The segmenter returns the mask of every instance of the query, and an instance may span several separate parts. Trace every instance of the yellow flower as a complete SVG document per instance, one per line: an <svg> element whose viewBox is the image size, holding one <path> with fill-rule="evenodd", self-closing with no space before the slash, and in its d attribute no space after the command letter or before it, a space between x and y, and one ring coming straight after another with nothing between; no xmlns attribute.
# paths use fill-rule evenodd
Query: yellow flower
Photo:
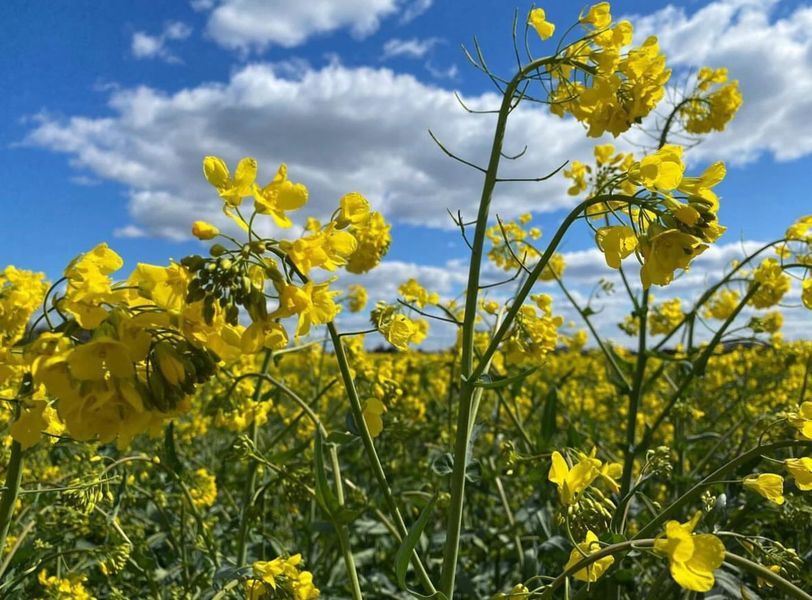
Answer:
<svg viewBox="0 0 812 600"><path fill-rule="evenodd" d="M358 192L352 192L345 195L340 199L339 204L340 208L338 217L336 221L338 227L341 228L351 225L356 225L364 223L370 216L369 204L366 198Z"/></svg>
<svg viewBox="0 0 812 600"><path fill-rule="evenodd" d="M800 457L802 458L785 459L785 465L789 473L794 479L799 490L806 491L812 490L812 458L808 457Z"/></svg>
<svg viewBox="0 0 812 600"><path fill-rule="evenodd" d="M349 311L355 313L364 310L368 301L368 295L366 290L361 284L350 284L347 289L347 297L346 295Z"/></svg>
<svg viewBox="0 0 812 600"><path fill-rule="evenodd" d="M783 488L783 478L779 475L771 473L763 473L756 476L750 475L743 480L743 485L747 488L761 495L775 504L780 505L784 503Z"/></svg>
<svg viewBox="0 0 812 600"><path fill-rule="evenodd" d="M812 310L812 278L803 281L802 286L802 301L805 307Z"/></svg>
<svg viewBox="0 0 812 600"><path fill-rule="evenodd" d="M46 400L36 400L30 405L23 405L20 416L10 427L10 434L15 441L19 442L23 450L33 446L38 442L43 431L57 435L64 429L58 418L54 409L48 406Z"/></svg>
<svg viewBox="0 0 812 600"><path fill-rule="evenodd" d="M253 192L255 203L255 208L258 213L270 215L279 227L286 228L291 226L292 222L285 212L298 209L305 205L308 199L308 189L302 184L293 182L287 179L287 166L283 163L272 181L263 188L255 186Z"/></svg>
<svg viewBox="0 0 812 600"><path fill-rule="evenodd" d="M776 260L772 258L767 258L754 271L752 277L754 281L760 284L758 289L750 299L748 303L757 308L768 308L778 303L790 289L791 285L791 280L789 276L784 273L780 263Z"/></svg>
<svg viewBox="0 0 812 600"><path fill-rule="evenodd" d="M365 273L377 266L388 251L391 241L391 226L385 220L382 214L374 211L367 220L360 224L351 226L350 231L358 243L358 247L349 257L345 268L349 272L357 274Z"/></svg>
<svg viewBox="0 0 812 600"><path fill-rule="evenodd" d="M739 304L740 297L739 293L734 290L728 289L723 289L716 293L708 304L705 312L705 316L719 320L725 320L730 316Z"/></svg>
<svg viewBox="0 0 812 600"><path fill-rule="evenodd" d="M380 400L374 398L370 398L365 402L363 410L363 417L371 436L376 437L382 432L383 424L382 415L386 412L386 408Z"/></svg>
<svg viewBox="0 0 812 600"><path fill-rule="evenodd" d="M587 14L580 17L580 22L582 23L589 24L596 29L602 29L609 26L612 20L609 2L601 2L592 6L591 6Z"/></svg>
<svg viewBox="0 0 812 600"><path fill-rule="evenodd" d="M554 451L551 458L552 462L548 476L548 480L557 485L560 501L566 506L574 504L579 494L589 487L600 473L601 461L593 457L585 456L571 469L564 458L558 451Z"/></svg>
<svg viewBox="0 0 812 600"><path fill-rule="evenodd" d="M532 25L542 40L546 40L552 36L555 30L555 25L547 21L545 11L540 8L536 8L530 11L528 24Z"/></svg>
<svg viewBox="0 0 812 600"><path fill-rule="evenodd" d="M192 232L195 237L201 240L210 240L217 236L220 232L217 227L207 222L198 220L193 223L192 228Z"/></svg>
<svg viewBox="0 0 812 600"><path fill-rule="evenodd" d="M65 296L59 305L75 317L80 326L86 329L94 329L108 316L108 310L102 305L115 301L114 295L111 289L112 281L108 276L123 266L123 261L120 256L108 247L106 243L102 243L72 261L65 270L64 274L68 282Z"/></svg>
<svg viewBox="0 0 812 600"><path fill-rule="evenodd" d="M655 335L666 334L676 327L682 320L685 314L682 311L680 298L675 298L653 307L649 315L649 325L651 334Z"/></svg>
<svg viewBox="0 0 812 600"><path fill-rule="evenodd" d="M645 157L631 169L629 174L630 178L650 191L667 192L674 190L679 186L682 180L685 167L682 161L682 154L683 150L681 146L666 144L654 153Z"/></svg>
<svg viewBox="0 0 812 600"><path fill-rule="evenodd" d="M607 226L598 229L596 235L596 241L599 247L604 254L608 266L615 269L619 269L622 260L631 254L638 247L638 239L633 229L628 226Z"/></svg>
<svg viewBox="0 0 812 600"><path fill-rule="evenodd" d="M435 304L439 302L439 295L436 293L429 293L416 279L412 278L399 286L398 291L404 301L408 303L413 304L419 308L423 308L426 304Z"/></svg>
<svg viewBox="0 0 812 600"><path fill-rule="evenodd" d="M213 156L206 156L203 162L204 176L209 183L216 188L220 197L231 207L239 206L243 197L251 196L254 192L257 169L257 163L255 159L248 157L241 159L232 178L226 163L220 158Z"/></svg>
<svg viewBox="0 0 812 600"><path fill-rule="evenodd" d="M298 320L296 336L308 335L312 325L325 324L331 322L340 310L340 306L334 303L333 298L341 292L329 290L329 282L318 284L309 281L302 287L283 283L279 298L279 308L269 317L276 318L283 318L298 315Z"/></svg>
<svg viewBox="0 0 812 600"><path fill-rule="evenodd" d="M602 165L612 162L612 158L615 154L615 148L613 144L609 143L601 145L596 145L593 149L597 164Z"/></svg>
<svg viewBox="0 0 812 600"><path fill-rule="evenodd" d="M216 502L217 494L216 477L205 468L201 467L192 474L192 480L189 486L189 494L191 497L193 505L198 509L211 507Z"/></svg>
<svg viewBox="0 0 812 600"><path fill-rule="evenodd" d="M713 571L721 566L725 553L724 544L713 534L692 534L701 516L698 511L689 522L682 524L674 520L666 522L664 535L657 538L654 543L655 550L668 557L671 575L678 584L685 589L700 592L708 592L713 586L715 581Z"/></svg>
<svg viewBox="0 0 812 600"><path fill-rule="evenodd" d="M668 229L652 235L641 243L641 253L644 259L644 263L641 269L641 279L643 286L647 289L653 284L664 286L672 282L675 269L687 269L692 259L706 250L708 246L704 244L696 237L675 229ZM649 234L655 228L651 227Z"/></svg>
<svg viewBox="0 0 812 600"><path fill-rule="evenodd" d="M288 344L288 336L286 331L280 323L271 319L265 319L252 322L250 326L246 328L241 337L241 345L243 352L250 354L256 353L263 348L274 350L284 349Z"/></svg>
<svg viewBox="0 0 812 600"><path fill-rule="evenodd" d="M587 582L596 582L614 562L613 556L607 556L596 561L586 567L575 572L573 576L577 580ZM564 568L566 570L574 566L584 558L584 554L588 555L596 552L600 550L597 535L588 529L584 542L579 544L577 549L572 550L568 561Z"/></svg>
<svg viewBox="0 0 812 600"><path fill-rule="evenodd" d="M378 327L379 329L389 343L401 350L407 350L409 342L412 342L414 337L419 334L419 330L415 322L401 314L397 314Z"/></svg>

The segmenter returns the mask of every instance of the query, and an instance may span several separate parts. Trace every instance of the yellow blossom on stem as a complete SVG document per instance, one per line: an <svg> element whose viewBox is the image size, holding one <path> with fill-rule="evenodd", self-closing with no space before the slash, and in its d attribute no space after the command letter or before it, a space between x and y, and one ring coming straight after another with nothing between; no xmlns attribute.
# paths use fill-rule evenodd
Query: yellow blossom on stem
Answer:
<svg viewBox="0 0 812 600"><path fill-rule="evenodd" d="M762 473L757 476L753 475L747 477L743 480L743 484L746 488L759 494L775 504L780 505L784 503L783 488L783 478L779 475L771 473Z"/></svg>
<svg viewBox="0 0 812 600"><path fill-rule="evenodd" d="M620 268L621 261L632 253L638 247L638 239L633 229L628 226L609 226L599 228L596 233L596 241L600 249L604 254L608 266L615 269Z"/></svg>
<svg viewBox="0 0 812 600"><path fill-rule="evenodd" d="M798 489L804 491L808 491L812 490L812 458L807 457L787 459L784 461L788 472L793 478Z"/></svg>
<svg viewBox="0 0 812 600"><path fill-rule="evenodd" d="M553 34L555 30L555 25L546 20L546 14L544 10L540 8L534 8L529 15L528 24L534 28L541 39L544 40L549 39Z"/></svg>
<svg viewBox="0 0 812 600"><path fill-rule="evenodd" d="M564 567L567 570L579 563L584 557L584 555L590 555L600 550L597 535L589 529L586 534L584 542L578 544L578 549L572 550L568 561ZM613 556L607 556L596 561L586 567L575 572L573 576L577 581L594 582L598 580L614 562Z"/></svg>
<svg viewBox="0 0 812 600"><path fill-rule="evenodd" d="M574 504L578 497L600 474L601 461L592 457L584 456L571 469L564 458L558 451L554 451L551 458L552 462L548 476L548 480L557 485L560 501L566 506Z"/></svg>
<svg viewBox="0 0 812 600"><path fill-rule="evenodd" d="M276 318L284 318L296 315L298 319L296 337L309 334L312 325L326 324L332 321L339 312L341 307L334 302L334 298L341 292L329 290L329 282L318 284L309 282L301 287L291 284L283 284L280 292L278 309L269 317Z"/></svg>
<svg viewBox="0 0 812 600"><path fill-rule="evenodd" d="M192 228L192 234L200 240L210 240L217 236L220 232L217 227L205 221L198 220L193 223Z"/></svg>
<svg viewBox="0 0 812 600"><path fill-rule="evenodd" d="M213 156L206 156L203 162L204 175L207 181L217 189L218 193L228 206L235 207L239 206L244 197L251 196L254 192L257 169L257 163L255 159L248 157L241 159L232 178L226 163L221 158Z"/></svg>
<svg viewBox="0 0 812 600"><path fill-rule="evenodd" d="M711 534L692 534L702 515L698 511L691 520L683 524L673 520L666 523L665 534L657 538L654 543L654 550L668 557L671 575L678 584L685 589L700 592L707 592L713 587L715 580L713 571L721 566L725 555L725 547L718 537Z"/></svg>
<svg viewBox="0 0 812 600"><path fill-rule="evenodd" d="M285 212L299 209L306 204L308 197L308 191L304 184L291 182L287 177L287 166L282 163L272 181L262 188L255 186L253 192L256 211L261 214L270 215L279 227L286 228L291 226L292 222Z"/></svg>

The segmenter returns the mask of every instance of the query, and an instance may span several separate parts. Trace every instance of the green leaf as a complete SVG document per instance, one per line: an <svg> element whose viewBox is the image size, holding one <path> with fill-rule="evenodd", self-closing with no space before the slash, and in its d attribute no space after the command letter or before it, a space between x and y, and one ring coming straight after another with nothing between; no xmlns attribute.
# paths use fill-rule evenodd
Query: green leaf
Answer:
<svg viewBox="0 0 812 600"><path fill-rule="evenodd" d="M548 392L545 400L541 422L541 436L542 444L548 443L551 439L556 430L556 421L558 398L557 386L552 386Z"/></svg>
<svg viewBox="0 0 812 600"><path fill-rule="evenodd" d="M508 377L494 379L490 379L485 376L482 377L474 383L474 386L486 389L496 389L505 387L522 380L537 369L533 367L524 370L518 374Z"/></svg>
<svg viewBox="0 0 812 600"><path fill-rule="evenodd" d="M321 508L325 511L332 520L340 507L337 499L330 488L325 475L324 458L323 451L324 451L321 433L317 430L316 432L314 453L315 457L315 489L316 499Z"/></svg>
<svg viewBox="0 0 812 600"><path fill-rule="evenodd" d="M352 442L358 439L358 436L350 432L331 431L328 435L326 440L328 443L339 444L344 444Z"/></svg>
<svg viewBox="0 0 812 600"><path fill-rule="evenodd" d="M416 547L422 533L432 515L433 510L437 500L437 495L435 494L422 510L417 520L412 526L398 549L395 559L396 565L396 578L398 583L401 588L417 598L426 599L435 599L446 600L446 596L440 592L435 592L434 594L426 596L409 589L406 583L406 574L413 552Z"/></svg>
<svg viewBox="0 0 812 600"><path fill-rule="evenodd" d="M170 422L165 429L164 443L165 459L166 464L168 465L175 474L179 475L184 471L184 467L178 456L176 449L174 438L174 422Z"/></svg>

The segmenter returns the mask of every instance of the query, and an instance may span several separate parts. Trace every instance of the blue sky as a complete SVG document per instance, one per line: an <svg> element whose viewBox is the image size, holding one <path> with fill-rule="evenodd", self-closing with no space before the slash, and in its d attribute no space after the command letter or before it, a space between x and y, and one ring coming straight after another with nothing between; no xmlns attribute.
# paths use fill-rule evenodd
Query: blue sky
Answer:
<svg viewBox="0 0 812 600"><path fill-rule="evenodd" d="M194 219L217 214L218 198L205 194L198 162L206 154L220 154L232 162L245 153L269 158L260 164L263 179L271 176L279 161L301 164L301 181L318 174L367 194L395 224L389 262L426 269L426 278L442 278L450 260L465 260L464 248L454 230L443 229L445 208L472 207L480 178L423 145L429 126L463 155L484 163L491 127L479 117L459 114L449 121L448 93L455 89L468 100L493 105L488 79L467 64L460 47L477 35L493 70L508 76L514 65L510 35L514 4L481 0L462 3L437 0L351 0L332 3L243 0L172 2L57 0L45 3L5 0L0 6L5 31L0 56L0 152L5 180L0 192L6 216L0 223L3 247L0 263L40 270L55 278L74 255L106 240L133 266L138 261L162 263L200 248L196 241L178 239ZM746 94L740 124L719 140L695 148L692 170L719 158L729 162L728 177L718 189L723 199L720 219L729 229L722 243L773 239L812 205L806 197L812 161L812 132L807 115L812 113L812 8L805 2L736 0L673 2L643 0L612 2L613 15L640 15L633 21L640 32L657 31L677 73L704 64L729 67ZM562 139L574 130L534 113L516 125L515 150L532 134L530 169L586 153L593 143L581 135L576 142ZM545 187L510 189L496 209L508 214L518 206L534 208L535 220L548 233L563 216L562 179ZM293 81L291 101L281 105L273 90L246 95L244 81L256 67L269 86ZM543 4L561 32L577 18L579 4L559 1ZM338 114L313 115L320 125L309 130L307 115L294 114L299 98L315 89L325 97L304 107ZM567 252L583 251L594 245L585 232L572 232L563 249ZM365 140L375 140L357 162L339 155L359 149ZM267 7L275 5L274 28L268 29ZM458 283L445 279L437 284L450 293ZM317 160L306 157L323 151L324 172ZM522 20L531 5L516 4ZM311 189L334 192L327 181ZM354 130L339 120L350 112ZM416 183L425 175L431 183L427 189ZM286 140L298 147L286 157ZM245 131L218 138L213 132ZM538 54L545 48L533 40Z"/></svg>

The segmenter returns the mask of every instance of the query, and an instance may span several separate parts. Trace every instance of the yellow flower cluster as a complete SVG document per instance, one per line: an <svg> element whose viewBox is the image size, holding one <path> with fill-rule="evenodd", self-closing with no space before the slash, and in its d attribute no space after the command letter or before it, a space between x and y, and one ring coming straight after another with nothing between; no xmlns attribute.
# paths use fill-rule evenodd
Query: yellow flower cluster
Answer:
<svg viewBox="0 0 812 600"><path fill-rule="evenodd" d="M593 6L579 20L589 34L580 41L565 47L561 61L552 72L557 84L550 94L551 111L558 116L571 115L588 126L588 136L597 137L608 131L617 137L648 115L662 98L671 73L665 64L665 56L661 54L656 36L648 37L640 47L623 50L632 43L633 27L628 21L612 22L609 3L603 1ZM544 39L543 25L536 20L533 24ZM577 70L584 74L583 82L573 75Z"/></svg>
<svg viewBox="0 0 812 600"><path fill-rule="evenodd" d="M763 261L752 273L752 280L760 286L750 299L748 303L757 308L768 308L778 304L791 287L791 280L789 276L785 274L780 264L776 259L768 258Z"/></svg>
<svg viewBox="0 0 812 600"><path fill-rule="evenodd" d="M657 335L670 333L682 320L684 316L682 309L681 300L677 297L657 305L653 306L649 312L648 323L651 334Z"/></svg>
<svg viewBox="0 0 812 600"><path fill-rule="evenodd" d="M532 240L538 240L541 236L541 231L536 227L525 229L524 225L531 220L530 213L521 215L517 220L505 221L490 227L486 230L486 235L491 244L491 248L488 254L488 259L498 267L506 271L514 270L520 267L517 257L525 265L530 266L542 256L532 244Z"/></svg>
<svg viewBox="0 0 812 600"><path fill-rule="evenodd" d="M738 81L728 81L728 72L726 68L713 69L708 67L702 67L697 74L696 88L683 102L679 112L684 122L685 131L692 134L704 134L714 131L722 131L739 109L743 100L738 85Z"/></svg>
<svg viewBox="0 0 812 600"><path fill-rule="evenodd" d="M530 361L535 362L542 358L555 349L558 341L558 329L564 322L563 317L552 315L552 298L547 294L538 294L531 297L535 305L526 304L520 307L513 327L500 348L507 361L519 364Z"/></svg>
<svg viewBox="0 0 812 600"><path fill-rule="evenodd" d="M618 218L622 224L604 226L596 230L596 241L611 268L619 268L622 260L636 251L643 264L640 273L642 284L646 288L653 284L663 286L671 282L677 269L688 269L691 261L721 236L725 229L716 219L720 201L712 189L725 177L724 163L714 163L698 177L684 176L685 168L682 157L683 147L667 144L660 149L629 165L625 175L614 179L614 185L632 184L634 190L639 186L650 193L645 207L629 207L630 224L623 222L624 210L617 210L627 202L596 203L608 221L610 216Z"/></svg>
<svg viewBox="0 0 812 600"><path fill-rule="evenodd" d="M381 302L376 307L371 314L371 322L391 345L400 350L407 350L410 344L420 344L427 336L429 328L428 322L424 319L413 320L400 312L398 307Z"/></svg>
<svg viewBox="0 0 812 600"><path fill-rule="evenodd" d="M83 575L65 578L61 578L53 575L48 575L46 570L41 570L38 576L38 580L43 589L46 598L53 600L95 600L95 597L88 592L84 585L87 577Z"/></svg>
<svg viewBox="0 0 812 600"><path fill-rule="evenodd" d="M194 471L190 477L189 492L193 505L198 509L211 507L215 503L217 496L216 477L205 468L201 467Z"/></svg>
<svg viewBox="0 0 812 600"><path fill-rule="evenodd" d="M248 600L268 600L279 597L290 598L294 600L315 600L320 594L318 589L314 586L312 573L301 569L302 558L299 553L286 558L280 557L270 561L258 561L253 564L253 578L248 580L245 585L245 589Z"/></svg>

